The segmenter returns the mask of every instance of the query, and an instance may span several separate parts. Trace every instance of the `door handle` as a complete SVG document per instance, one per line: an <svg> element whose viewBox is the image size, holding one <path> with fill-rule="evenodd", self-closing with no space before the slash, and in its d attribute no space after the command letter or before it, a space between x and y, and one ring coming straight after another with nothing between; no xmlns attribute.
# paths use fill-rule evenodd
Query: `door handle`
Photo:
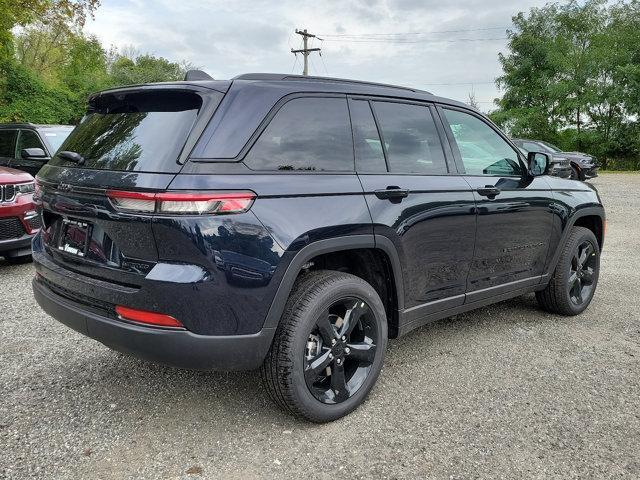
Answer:
<svg viewBox="0 0 640 480"><path fill-rule="evenodd" d="M476 190L479 195L489 197L487 198L492 199L494 198L501 193L500 189L494 186L486 185L488 186L476 188Z"/></svg>
<svg viewBox="0 0 640 480"><path fill-rule="evenodd" d="M399 199L407 197L409 193L409 189L402 189L397 186L387 186L386 189L375 190L374 193L378 199Z"/></svg>

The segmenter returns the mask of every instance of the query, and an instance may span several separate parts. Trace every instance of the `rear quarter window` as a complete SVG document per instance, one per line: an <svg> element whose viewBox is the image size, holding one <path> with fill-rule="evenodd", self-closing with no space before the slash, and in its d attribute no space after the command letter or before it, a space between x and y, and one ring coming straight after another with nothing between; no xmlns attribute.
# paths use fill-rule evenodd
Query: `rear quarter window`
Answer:
<svg viewBox="0 0 640 480"><path fill-rule="evenodd" d="M244 161L250 169L263 171L332 171L337 172L354 170L353 144L346 98L304 97L290 100L281 107L246 155Z"/></svg>

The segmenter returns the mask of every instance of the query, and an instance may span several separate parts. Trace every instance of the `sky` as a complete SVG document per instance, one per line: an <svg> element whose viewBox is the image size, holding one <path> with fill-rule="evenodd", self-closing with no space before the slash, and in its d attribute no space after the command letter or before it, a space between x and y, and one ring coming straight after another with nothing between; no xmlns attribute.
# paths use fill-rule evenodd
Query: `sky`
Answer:
<svg viewBox="0 0 640 480"><path fill-rule="evenodd" d="M310 57L310 74L397 84L423 89L441 96L467 101L472 91L482 111L491 111L493 99L500 95L493 81L501 72L497 53L506 51L506 29L511 26L511 17L521 11L545 4L547 0L512 1L494 0L463 0L452 2L437 0L315 0L250 1L186 0L103 0L93 20L88 22L85 31L95 35L106 45L121 49L133 47L137 52L161 56L173 61L185 61L219 79L227 79L242 73L257 72L302 73L302 57L293 55L289 50L302 48L302 38L294 33L295 29L306 29L323 40L313 39L310 46L322 48L322 57L313 52Z"/></svg>

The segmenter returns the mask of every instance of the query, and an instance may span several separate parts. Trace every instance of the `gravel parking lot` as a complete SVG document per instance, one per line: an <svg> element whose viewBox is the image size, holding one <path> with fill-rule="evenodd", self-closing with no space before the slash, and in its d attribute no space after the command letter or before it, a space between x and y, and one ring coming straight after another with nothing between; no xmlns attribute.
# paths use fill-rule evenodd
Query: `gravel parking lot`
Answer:
<svg viewBox="0 0 640 480"><path fill-rule="evenodd" d="M60 325L40 311L31 294L32 265L10 266L0 259L0 478L189 478L251 478L256 477L321 478L640 478L640 174L610 174L594 180L607 209L608 228L599 287L591 307L580 317L563 318L541 312L530 295L435 323L391 343L381 378L366 404L346 419L320 426L298 421L277 410L266 398L256 373L208 373L184 371L150 364L117 353Z"/></svg>

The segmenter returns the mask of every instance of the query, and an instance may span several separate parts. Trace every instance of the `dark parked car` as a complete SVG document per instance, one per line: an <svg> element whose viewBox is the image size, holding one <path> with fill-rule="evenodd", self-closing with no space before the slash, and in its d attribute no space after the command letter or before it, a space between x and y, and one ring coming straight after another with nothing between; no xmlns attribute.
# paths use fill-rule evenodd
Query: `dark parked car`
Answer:
<svg viewBox="0 0 640 480"><path fill-rule="evenodd" d="M572 174L572 170L570 161L565 157L555 154L551 154L551 163L549 169L548 174L556 176L563 178L571 178ZM519 145L519 149L526 157L530 152L529 151L520 146ZM540 149L530 150L533 152L540 152ZM545 151L544 153L549 153Z"/></svg>
<svg viewBox="0 0 640 480"><path fill-rule="evenodd" d="M534 151L539 152L543 152L551 154L553 158L562 158L570 161L570 178L581 180L597 177L598 165L596 158L587 154L579 152L565 152L553 145L547 142L535 140L519 139L513 139L514 143L529 152Z"/></svg>
<svg viewBox="0 0 640 480"><path fill-rule="evenodd" d="M18 124L0 124L0 166L10 167L24 171L35 176L40 169L53 155L74 127L65 125L38 125L26 123Z"/></svg>
<svg viewBox="0 0 640 480"><path fill-rule="evenodd" d="M20 262L29 259L31 254L31 240L41 227L40 217L36 210L33 198L35 183L32 176L24 172L0 166L0 254L9 262Z"/></svg>
<svg viewBox="0 0 640 480"><path fill-rule="evenodd" d="M229 81L204 80L137 86L102 92L90 97L88 113L37 177L45 227L34 241L34 295L43 309L64 324L119 351L181 367L204 369L261 369L264 384L277 403L294 414L319 422L334 420L354 410L366 397L381 371L388 338L399 336L429 322L533 291L543 309L564 315L578 315L589 305L597 285L604 234L604 211L596 190L588 184L547 176L548 154L523 154L489 119L458 102L413 89L357 81L269 74L248 74Z"/></svg>

